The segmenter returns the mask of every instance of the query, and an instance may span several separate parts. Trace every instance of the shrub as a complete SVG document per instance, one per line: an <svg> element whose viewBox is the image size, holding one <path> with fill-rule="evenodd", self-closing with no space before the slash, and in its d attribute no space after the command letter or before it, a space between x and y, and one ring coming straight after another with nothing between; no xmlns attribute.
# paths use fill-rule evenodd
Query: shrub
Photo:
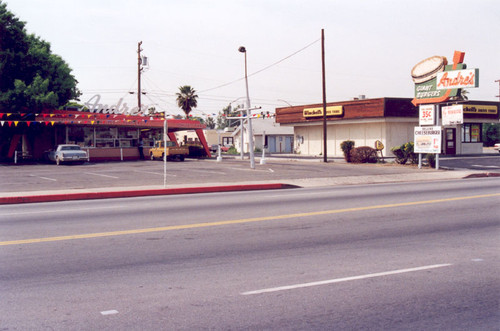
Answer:
<svg viewBox="0 0 500 331"><path fill-rule="evenodd" d="M414 154L414 143L412 142L409 142L405 143L400 146L392 147L391 152L395 155L396 159L395 158L396 163L402 164L406 164L408 160L409 160L411 164L417 164L418 162L418 154Z"/></svg>
<svg viewBox="0 0 500 331"><path fill-rule="evenodd" d="M234 155L239 154L235 146L232 146L228 149L227 154L229 154Z"/></svg>
<svg viewBox="0 0 500 331"><path fill-rule="evenodd" d="M378 160L377 150L371 147L367 146L363 146L352 149L350 153L350 158L351 162L356 163L376 163Z"/></svg>
<svg viewBox="0 0 500 331"><path fill-rule="evenodd" d="M436 158L435 154L426 154L425 157L430 168L435 168L436 164Z"/></svg>
<svg viewBox="0 0 500 331"><path fill-rule="evenodd" d="M395 156L395 162L399 164L405 164L407 161L407 157L404 152L404 150L400 147L402 146L396 146L392 148L391 151Z"/></svg>
<svg viewBox="0 0 500 331"><path fill-rule="evenodd" d="M354 148L355 142L350 140L346 140L341 143L340 146L343 152L346 162L350 162L350 160L351 150Z"/></svg>
<svg viewBox="0 0 500 331"><path fill-rule="evenodd" d="M408 142L404 144L401 147L411 164L418 164L418 154L414 153L414 143L412 142Z"/></svg>

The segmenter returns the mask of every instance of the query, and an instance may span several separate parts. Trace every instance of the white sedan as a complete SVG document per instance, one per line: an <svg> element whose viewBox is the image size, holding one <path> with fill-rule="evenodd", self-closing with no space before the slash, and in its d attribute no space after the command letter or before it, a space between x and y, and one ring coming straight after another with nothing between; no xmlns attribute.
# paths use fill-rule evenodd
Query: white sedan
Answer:
<svg viewBox="0 0 500 331"><path fill-rule="evenodd" d="M67 144L63 144L57 146L56 150L48 152L48 159L51 161L56 162L57 166L64 162L78 162L83 163L88 160L87 152L81 149L80 145Z"/></svg>

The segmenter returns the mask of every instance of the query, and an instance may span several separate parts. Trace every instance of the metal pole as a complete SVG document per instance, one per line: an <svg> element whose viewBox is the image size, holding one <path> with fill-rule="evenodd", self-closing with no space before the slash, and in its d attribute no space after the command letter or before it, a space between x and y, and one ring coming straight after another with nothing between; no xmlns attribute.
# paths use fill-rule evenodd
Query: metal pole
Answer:
<svg viewBox="0 0 500 331"><path fill-rule="evenodd" d="M440 115L441 109L440 104L437 104L436 107L436 121L437 125L441 127ZM435 163L436 170L439 170L439 158L440 152L436 154L436 159L435 157L436 165ZM441 137L442 135L442 129L441 131ZM442 147L442 141L441 143L441 149Z"/></svg>
<svg viewBox="0 0 500 331"><path fill-rule="evenodd" d="M267 163L265 157L265 146L266 148L265 139L265 131L263 131L262 134L262 157L260 161L261 166L262 165Z"/></svg>
<svg viewBox="0 0 500 331"><path fill-rule="evenodd" d="M137 94L138 98L138 111L141 112L141 61L142 63L140 54L141 52L141 46L142 42L141 40L138 44L138 86Z"/></svg>
<svg viewBox="0 0 500 331"><path fill-rule="evenodd" d="M248 124L249 138L249 145L250 161L250 165L251 169L255 169L254 151L253 140L252 118L250 111L251 106L250 103L247 72L247 53L246 51L244 52L245 56L245 79L246 87L247 109Z"/></svg>
<svg viewBox="0 0 500 331"><path fill-rule="evenodd" d="M244 158L244 135L243 130L244 132L243 119L243 111L241 111L240 128L240 159L243 160Z"/></svg>
<svg viewBox="0 0 500 331"><path fill-rule="evenodd" d="M327 159L327 131L326 108L326 89L325 66L325 61L324 38L324 29L322 29L321 32L321 38L322 60L322 82L323 104L323 153L324 157L323 158L323 162L328 162Z"/></svg>
<svg viewBox="0 0 500 331"><path fill-rule="evenodd" d="M164 147L164 157L163 164L164 162L163 177L164 177L163 184L164 188L166 188L166 184L167 180L166 181L167 173L167 140L168 126L166 114L165 112L164 119L164 129L163 127L164 133L164 137L163 141Z"/></svg>

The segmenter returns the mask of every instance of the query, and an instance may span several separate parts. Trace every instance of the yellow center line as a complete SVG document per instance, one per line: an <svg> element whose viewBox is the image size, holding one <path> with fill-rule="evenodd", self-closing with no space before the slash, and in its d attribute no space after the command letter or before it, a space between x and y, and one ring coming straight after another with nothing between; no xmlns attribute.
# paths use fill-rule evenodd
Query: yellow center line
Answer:
<svg viewBox="0 0 500 331"><path fill-rule="evenodd" d="M199 223L149 228L115 231L72 235L51 237L18 240L4 241L0 241L0 246L28 244L36 243L62 241L69 240L95 238L127 235L147 233L171 231L197 228L221 226L248 223L297 218L325 215L342 213L400 207L439 203L472 199L486 198L500 196L500 193L495 193L491 194L479 195L420 201L408 202L389 204L349 208L310 212L269 216L222 221Z"/></svg>

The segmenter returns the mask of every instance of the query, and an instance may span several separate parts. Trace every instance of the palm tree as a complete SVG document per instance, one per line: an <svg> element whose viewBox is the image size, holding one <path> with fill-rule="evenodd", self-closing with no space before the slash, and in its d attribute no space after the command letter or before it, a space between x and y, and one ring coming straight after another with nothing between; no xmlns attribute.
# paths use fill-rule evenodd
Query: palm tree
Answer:
<svg viewBox="0 0 500 331"><path fill-rule="evenodd" d="M187 85L179 87L179 93L176 93L177 97L176 101L177 101L178 106L183 110L186 115L186 119L190 118L189 117L189 113L190 113L192 109L197 107L197 101L198 95L196 95L196 91L190 86Z"/></svg>

